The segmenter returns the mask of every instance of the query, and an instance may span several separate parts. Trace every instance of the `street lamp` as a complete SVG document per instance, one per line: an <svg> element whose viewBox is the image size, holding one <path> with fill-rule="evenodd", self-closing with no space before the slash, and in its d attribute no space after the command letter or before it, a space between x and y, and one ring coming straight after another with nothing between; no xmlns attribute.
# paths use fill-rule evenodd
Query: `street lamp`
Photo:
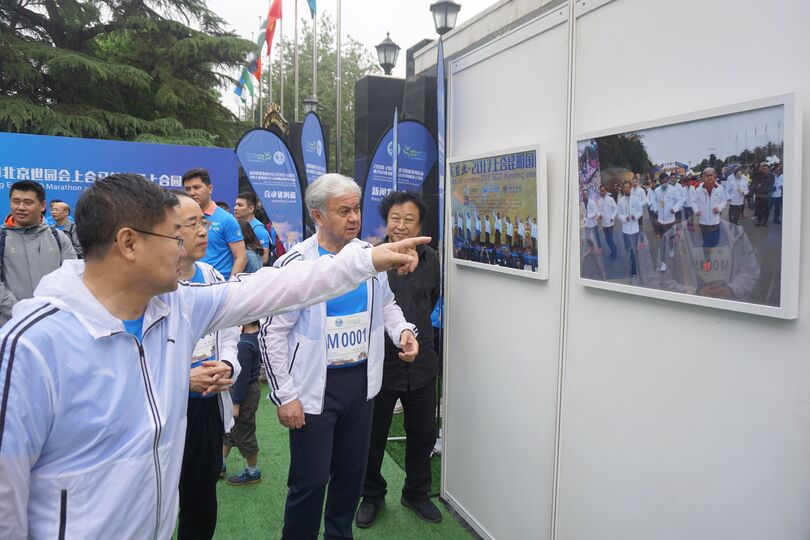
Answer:
<svg viewBox="0 0 810 540"><path fill-rule="evenodd" d="M305 115L311 112L317 112L318 102L315 96L311 95L304 99L303 104L304 113Z"/></svg>
<svg viewBox="0 0 810 540"><path fill-rule="evenodd" d="M461 8L461 5L451 0L438 0L429 6L434 19L435 30L439 35L443 35L451 30L455 27L458 13Z"/></svg>
<svg viewBox="0 0 810 540"><path fill-rule="evenodd" d="M386 38L379 44L375 47L377 51L379 63L386 75L391 75L391 73L396 64L400 48L397 44L390 39L390 34L387 33Z"/></svg>

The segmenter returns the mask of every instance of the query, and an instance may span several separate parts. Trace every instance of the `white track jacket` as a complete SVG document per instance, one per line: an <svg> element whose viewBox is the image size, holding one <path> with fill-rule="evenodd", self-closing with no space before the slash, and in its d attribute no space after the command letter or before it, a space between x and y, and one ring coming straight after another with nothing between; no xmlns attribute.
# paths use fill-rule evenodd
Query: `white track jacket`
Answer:
<svg viewBox="0 0 810 540"><path fill-rule="evenodd" d="M300 398L305 414L322 414L327 372L326 323L326 303L318 303L304 309L273 316L262 323L259 338L260 349L265 365L268 381L271 387L270 400L279 407ZM392 342L398 346L402 331L410 330L417 336L416 327L405 320L389 286L387 272L380 272L367 282L368 304L370 311L367 370L367 399L373 399L381 388L385 345L383 333L387 331ZM297 268L300 262L319 258L317 234L301 242L274 264L284 267ZM349 246L369 246L365 242L355 239Z"/></svg>
<svg viewBox="0 0 810 540"><path fill-rule="evenodd" d="M337 256L299 263L288 269L264 268L255 273L238 275L234 281L211 284L180 284L176 291L151 298L144 315L142 344L124 330L123 324L102 306L83 284L84 261L69 261L41 281L33 298L15 305L14 316L0 331L0 538L5 539L170 539L177 518L179 478L184 447L189 377L189 358L198 339L211 332L324 301L354 289L359 283L377 275L369 249L349 245Z"/></svg>

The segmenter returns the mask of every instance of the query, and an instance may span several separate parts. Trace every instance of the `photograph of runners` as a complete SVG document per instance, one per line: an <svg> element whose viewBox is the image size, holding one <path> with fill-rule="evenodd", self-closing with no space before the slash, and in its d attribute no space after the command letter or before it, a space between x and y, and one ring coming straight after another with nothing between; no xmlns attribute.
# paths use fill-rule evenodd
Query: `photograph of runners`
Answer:
<svg viewBox="0 0 810 540"><path fill-rule="evenodd" d="M783 201L795 196L795 179L784 173L785 131L785 105L776 105L654 127L583 139L577 141L580 257L580 277L586 280L778 308L782 305L783 225Z"/></svg>
<svg viewBox="0 0 810 540"><path fill-rule="evenodd" d="M543 193L537 175L542 168L536 148L451 160L449 166L451 201L450 215L453 238L453 257L458 263L539 278L547 278L545 211L539 203L538 193Z"/></svg>

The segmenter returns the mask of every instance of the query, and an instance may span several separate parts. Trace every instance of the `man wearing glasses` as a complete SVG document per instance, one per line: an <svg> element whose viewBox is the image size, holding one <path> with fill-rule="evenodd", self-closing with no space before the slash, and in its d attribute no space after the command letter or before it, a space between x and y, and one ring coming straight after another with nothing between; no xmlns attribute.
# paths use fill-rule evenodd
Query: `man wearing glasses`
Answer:
<svg viewBox="0 0 810 540"><path fill-rule="evenodd" d="M351 245L336 256L301 262L286 269L264 269L229 282L209 284L179 283L182 257L186 256L176 197L138 175L115 174L96 182L84 192L76 208L76 221L85 261L69 261L41 281L32 299L19 302L13 317L0 332L0 538L170 538L174 530L178 506L178 487L184 446L189 383L189 361L200 338L215 331L327 300L351 290L382 271L401 266L404 273L414 268L413 247L430 240L422 238L365 249ZM209 389L225 382L212 375Z"/></svg>

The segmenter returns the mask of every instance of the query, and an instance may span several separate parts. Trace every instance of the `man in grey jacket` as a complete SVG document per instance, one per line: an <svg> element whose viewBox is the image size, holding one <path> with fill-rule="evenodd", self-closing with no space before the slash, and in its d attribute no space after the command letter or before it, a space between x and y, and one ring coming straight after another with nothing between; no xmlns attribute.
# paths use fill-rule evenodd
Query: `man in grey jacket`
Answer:
<svg viewBox="0 0 810 540"><path fill-rule="evenodd" d="M0 252L2 259L0 274L0 326L9 320L13 306L20 300L31 298L35 289L42 277L59 268L64 260L77 258L70 238L63 232L49 227L42 217L45 209L45 190L39 183L25 180L14 183L10 190L10 212L0 231Z"/></svg>

